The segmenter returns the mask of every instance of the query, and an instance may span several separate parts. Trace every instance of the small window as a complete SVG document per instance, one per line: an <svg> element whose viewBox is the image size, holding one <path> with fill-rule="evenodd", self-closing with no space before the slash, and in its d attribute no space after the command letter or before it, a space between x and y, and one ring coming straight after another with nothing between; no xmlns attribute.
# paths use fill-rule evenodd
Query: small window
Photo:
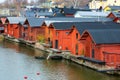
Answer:
<svg viewBox="0 0 120 80"><path fill-rule="evenodd" d="M76 33L76 39L78 39L78 33Z"/></svg>
<svg viewBox="0 0 120 80"><path fill-rule="evenodd" d="M56 32L56 36L58 36L59 32Z"/></svg>
<svg viewBox="0 0 120 80"><path fill-rule="evenodd" d="M68 47L66 47L66 50L68 50Z"/></svg>
<svg viewBox="0 0 120 80"><path fill-rule="evenodd" d="M32 28L31 30L31 34L33 32Z"/></svg>
<svg viewBox="0 0 120 80"><path fill-rule="evenodd" d="M49 35L50 33L50 29L48 33Z"/></svg>
<svg viewBox="0 0 120 80"><path fill-rule="evenodd" d="M70 34L68 33L70 32L66 32L66 35Z"/></svg>

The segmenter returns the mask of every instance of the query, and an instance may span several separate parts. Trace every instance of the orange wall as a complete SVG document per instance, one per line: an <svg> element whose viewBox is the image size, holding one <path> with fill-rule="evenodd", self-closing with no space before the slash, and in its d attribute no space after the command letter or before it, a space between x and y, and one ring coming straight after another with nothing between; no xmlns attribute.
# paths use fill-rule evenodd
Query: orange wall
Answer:
<svg viewBox="0 0 120 80"><path fill-rule="evenodd" d="M115 66L120 65L120 44L94 44L90 36L86 37L86 40L81 41L81 42L83 45L85 49L85 57L93 58L92 57L92 49L94 49L94 59L98 60L105 61L108 66L117 67ZM106 52L108 53L103 53Z"/></svg>
<svg viewBox="0 0 120 80"><path fill-rule="evenodd" d="M14 24L13 27L13 38L14 36L17 40L19 37L19 31L18 24Z"/></svg>
<svg viewBox="0 0 120 80"><path fill-rule="evenodd" d="M90 57L91 59L92 48L94 48L94 43L93 45L92 40L90 36L88 36L85 41L84 46L85 51L84 49L85 55L86 57Z"/></svg>
<svg viewBox="0 0 120 80"><path fill-rule="evenodd" d="M80 55L81 54L83 49L83 45L79 42L80 36L80 35L76 28L74 28L71 33L68 33L72 30L71 29L67 30L59 30L51 29L51 33L50 34L52 33L53 34L51 38L53 39L51 39L53 42L53 48L55 48L55 40L58 40L58 49L60 49L60 46L62 50L70 50L71 51L73 55ZM78 54L76 54L76 53L76 45L78 45L78 52L77 50ZM76 39L76 33L78 33L78 39Z"/></svg>
<svg viewBox="0 0 120 80"><path fill-rule="evenodd" d="M119 64L120 64L120 57L119 59L120 55L120 44L106 44L104 45L99 45L100 49L100 52L101 56L100 60L101 60L105 61L104 60L108 63L106 64L110 66L115 66ZM104 54L103 52L107 52L109 54ZM118 58L118 56L119 56L119 57Z"/></svg>

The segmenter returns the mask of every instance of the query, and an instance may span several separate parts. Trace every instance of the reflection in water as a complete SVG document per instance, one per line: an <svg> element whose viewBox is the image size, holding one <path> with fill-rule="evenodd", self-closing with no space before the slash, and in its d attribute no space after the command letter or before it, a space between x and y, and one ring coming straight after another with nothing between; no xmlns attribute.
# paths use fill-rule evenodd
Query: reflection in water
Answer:
<svg viewBox="0 0 120 80"><path fill-rule="evenodd" d="M34 56L38 55L42 55L44 54L43 52L36 49L31 48L24 45L7 41L3 42L0 42L0 80L24 80L24 76L27 76L28 78L28 80L120 80L120 77L118 76L110 76L105 74L99 73L90 69L87 68L79 65L72 62L71 62L64 60L59 61L55 60L40 60L34 59ZM37 75L37 73L40 73L40 75Z"/></svg>

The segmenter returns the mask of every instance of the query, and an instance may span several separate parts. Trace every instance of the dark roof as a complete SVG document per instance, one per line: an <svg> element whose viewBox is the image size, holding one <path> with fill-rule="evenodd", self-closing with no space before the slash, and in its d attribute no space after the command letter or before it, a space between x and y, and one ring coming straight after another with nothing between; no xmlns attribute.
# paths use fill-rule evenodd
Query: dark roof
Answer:
<svg viewBox="0 0 120 80"><path fill-rule="evenodd" d="M30 11L26 11L24 14L25 17L29 17L42 16L52 16L53 14L53 12L38 12Z"/></svg>
<svg viewBox="0 0 120 80"><path fill-rule="evenodd" d="M120 36L119 38L120 33L120 29L109 29L105 30L107 29L102 29L96 30L92 29L94 30L87 30L87 31L91 36L93 40L94 40L96 44L115 44L120 43Z"/></svg>
<svg viewBox="0 0 120 80"><path fill-rule="evenodd" d="M45 22L49 27L49 24L56 22L103 22L112 21L112 19L108 18L100 18L102 17L98 18L77 18L67 17L63 17L55 18L57 17L53 18L47 18L49 19L45 20ZM60 23L60 25L61 25L61 24Z"/></svg>
<svg viewBox="0 0 120 80"><path fill-rule="evenodd" d="M26 11L24 14L25 17L35 17L35 12L30 11Z"/></svg>
<svg viewBox="0 0 120 80"><path fill-rule="evenodd" d="M30 26L33 27L40 27L44 21L46 19L44 18L36 18L32 17L31 19L31 17L26 19L28 20Z"/></svg>
<svg viewBox="0 0 120 80"><path fill-rule="evenodd" d="M82 34L84 30L91 29L97 29L95 30L102 29L120 29L120 24L116 23L111 21L112 22L83 22L74 24L77 29L78 30L80 34Z"/></svg>
<svg viewBox="0 0 120 80"><path fill-rule="evenodd" d="M113 10L120 10L120 6L107 6L109 7Z"/></svg>
<svg viewBox="0 0 120 80"><path fill-rule="evenodd" d="M37 12L36 15L41 16L52 16L54 14L51 12Z"/></svg>
<svg viewBox="0 0 120 80"><path fill-rule="evenodd" d="M36 12L48 12L50 10L47 8L39 8L33 7L35 8L31 8L31 11Z"/></svg>
<svg viewBox="0 0 120 80"><path fill-rule="evenodd" d="M120 12L112 12L115 17L120 17Z"/></svg>
<svg viewBox="0 0 120 80"><path fill-rule="evenodd" d="M61 13L55 13L54 17L65 17L65 15Z"/></svg>
<svg viewBox="0 0 120 80"><path fill-rule="evenodd" d="M55 29L61 30L70 29L71 29L71 28L74 23L75 22L55 22L53 23L52 24Z"/></svg>
<svg viewBox="0 0 120 80"><path fill-rule="evenodd" d="M62 8L54 7L56 8L52 8L53 13L60 13L63 8Z"/></svg>
<svg viewBox="0 0 120 80"><path fill-rule="evenodd" d="M63 8L63 13L66 14L75 14L77 10L78 12L79 10L80 9L69 8Z"/></svg>
<svg viewBox="0 0 120 80"><path fill-rule="evenodd" d="M120 24L119 24L112 22L56 22L51 24L53 25L55 29L61 30L68 29L72 29L70 28L74 25L76 27L80 34L82 34L84 30L91 29L97 29L95 30L102 29L120 29Z"/></svg>

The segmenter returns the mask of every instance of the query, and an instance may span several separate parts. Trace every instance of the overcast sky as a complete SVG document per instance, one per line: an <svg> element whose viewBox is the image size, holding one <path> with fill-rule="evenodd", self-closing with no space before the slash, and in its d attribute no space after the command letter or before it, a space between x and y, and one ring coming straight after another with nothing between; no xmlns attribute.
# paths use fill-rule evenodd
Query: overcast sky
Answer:
<svg viewBox="0 0 120 80"><path fill-rule="evenodd" d="M0 0L0 3L4 2L4 0Z"/></svg>
<svg viewBox="0 0 120 80"><path fill-rule="evenodd" d="M0 0L0 3L4 2L6 0ZM28 0L29 3L31 0Z"/></svg>

